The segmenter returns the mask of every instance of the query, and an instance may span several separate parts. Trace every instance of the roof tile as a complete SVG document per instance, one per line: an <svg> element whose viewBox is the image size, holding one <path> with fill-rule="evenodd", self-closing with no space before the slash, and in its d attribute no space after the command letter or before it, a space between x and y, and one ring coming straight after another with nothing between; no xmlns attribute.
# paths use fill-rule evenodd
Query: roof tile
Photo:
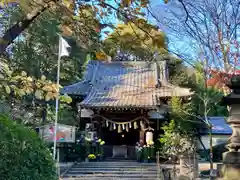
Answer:
<svg viewBox="0 0 240 180"><path fill-rule="evenodd" d="M141 107L149 107L157 105L152 93L154 90L157 82L156 71L156 63L137 62L133 62L136 64L121 62L115 62L113 63L100 63L100 67L96 74L96 78L92 88L88 96L81 103L82 106L112 107L130 107L134 106Z"/></svg>
<svg viewBox="0 0 240 180"><path fill-rule="evenodd" d="M123 62L117 61L108 63L106 62L94 61L90 61L87 66L84 76L84 81L76 84L64 87L60 92L69 94L78 95L87 95L85 99L81 102L81 106L86 107L144 107L155 108L158 103L156 97L169 97L174 95L177 96L187 96L191 95L188 89L177 87L167 83L162 83L162 87L156 88L158 82L157 71L157 64L154 62Z"/></svg>

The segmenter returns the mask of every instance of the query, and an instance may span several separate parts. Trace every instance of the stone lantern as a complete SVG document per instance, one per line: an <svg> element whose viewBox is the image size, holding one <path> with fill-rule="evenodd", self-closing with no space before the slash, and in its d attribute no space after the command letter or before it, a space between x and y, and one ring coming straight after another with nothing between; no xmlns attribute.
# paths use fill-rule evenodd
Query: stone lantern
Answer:
<svg viewBox="0 0 240 180"><path fill-rule="evenodd" d="M231 93L224 97L223 98L223 104L229 106L229 116L227 120L228 124L231 126L232 130L232 135L229 140L229 145L228 143L227 147L230 151L223 153L223 163L222 174L224 177L224 179L232 180L237 179L239 179L240 175L240 124L240 75L232 77L231 81L228 85L228 87L232 90Z"/></svg>

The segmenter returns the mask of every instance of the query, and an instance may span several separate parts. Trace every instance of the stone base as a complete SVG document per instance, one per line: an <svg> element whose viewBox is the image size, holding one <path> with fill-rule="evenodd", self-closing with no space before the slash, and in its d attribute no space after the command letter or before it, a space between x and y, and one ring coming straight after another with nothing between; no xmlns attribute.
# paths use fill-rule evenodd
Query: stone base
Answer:
<svg viewBox="0 0 240 180"><path fill-rule="evenodd" d="M223 179L230 180L239 180L240 176L240 152L226 152L224 153L223 154L223 162L222 173Z"/></svg>

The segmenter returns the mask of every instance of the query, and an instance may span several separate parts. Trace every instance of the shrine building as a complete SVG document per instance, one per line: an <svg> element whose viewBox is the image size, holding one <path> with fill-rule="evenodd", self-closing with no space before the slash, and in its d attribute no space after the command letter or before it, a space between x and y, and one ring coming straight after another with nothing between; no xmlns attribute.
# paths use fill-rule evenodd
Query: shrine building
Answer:
<svg viewBox="0 0 240 180"><path fill-rule="evenodd" d="M161 124L166 121L169 111L169 99L173 96L177 96L183 98L188 98L192 93L189 89L176 86L169 83L168 70L166 61L151 62L139 61L119 61L105 62L96 60L92 60L87 63L82 81L65 87L60 90L62 94L67 93L72 99L78 110L79 116L79 128L83 131L92 132L92 136L97 136L105 141L104 153L108 156L112 156L122 149L128 158L134 157L136 143L138 142L142 144L146 144L146 135L149 131L153 132L152 141L156 140L161 132Z"/></svg>

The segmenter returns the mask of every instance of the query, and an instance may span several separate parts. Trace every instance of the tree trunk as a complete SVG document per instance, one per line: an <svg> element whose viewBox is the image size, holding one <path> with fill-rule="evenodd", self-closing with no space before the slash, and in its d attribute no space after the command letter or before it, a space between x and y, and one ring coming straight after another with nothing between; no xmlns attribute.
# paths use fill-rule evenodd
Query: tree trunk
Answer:
<svg viewBox="0 0 240 180"><path fill-rule="evenodd" d="M48 7L43 7L45 8L41 8L39 11L32 15L27 17L26 18L22 20L17 22L5 32L3 36L0 40L0 55L4 55L6 52L7 47L12 43L13 43L16 38L26 29L28 28L31 23L45 11Z"/></svg>
<svg viewBox="0 0 240 180"><path fill-rule="evenodd" d="M209 137L210 151L210 179L212 180L213 178L213 148L212 133L212 123L210 126L209 133Z"/></svg>

